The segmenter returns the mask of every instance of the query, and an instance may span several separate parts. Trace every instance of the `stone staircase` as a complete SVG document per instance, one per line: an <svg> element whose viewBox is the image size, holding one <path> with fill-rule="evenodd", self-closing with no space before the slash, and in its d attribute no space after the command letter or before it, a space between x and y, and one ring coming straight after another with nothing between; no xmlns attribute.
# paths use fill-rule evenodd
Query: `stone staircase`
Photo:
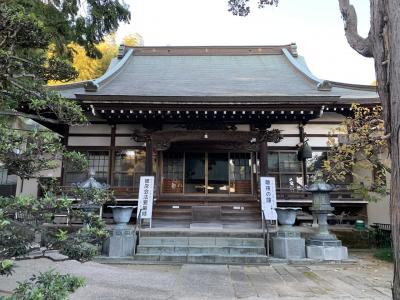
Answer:
<svg viewBox="0 0 400 300"><path fill-rule="evenodd" d="M178 263L219 264L265 264L267 261L266 251L262 232L258 231L248 232L242 231L212 230L207 231L203 230L178 230L144 229L142 232L134 259L138 261Z"/></svg>
<svg viewBox="0 0 400 300"><path fill-rule="evenodd" d="M158 199L153 208L153 225L156 227L189 227L192 220L192 206L217 206L221 207L221 224L226 228L230 227L249 228L261 228L261 213L259 201L258 203L254 196L237 196L233 197L211 196L206 197L198 196L188 196L177 198L173 196L163 196L162 198Z"/></svg>

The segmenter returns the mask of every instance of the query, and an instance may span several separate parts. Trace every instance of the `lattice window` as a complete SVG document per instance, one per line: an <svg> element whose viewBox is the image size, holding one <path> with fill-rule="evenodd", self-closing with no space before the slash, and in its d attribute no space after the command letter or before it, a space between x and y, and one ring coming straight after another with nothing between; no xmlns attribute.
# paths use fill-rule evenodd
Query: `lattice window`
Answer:
<svg viewBox="0 0 400 300"><path fill-rule="evenodd" d="M89 170L93 170L95 173L95 177L97 181L104 183L108 183L109 159L109 151L99 150L92 150L88 151L80 151L86 154L89 164ZM88 175L87 172L83 172L72 169L68 164L65 164L64 173L64 185L72 185L70 184L81 182L87 179Z"/></svg>

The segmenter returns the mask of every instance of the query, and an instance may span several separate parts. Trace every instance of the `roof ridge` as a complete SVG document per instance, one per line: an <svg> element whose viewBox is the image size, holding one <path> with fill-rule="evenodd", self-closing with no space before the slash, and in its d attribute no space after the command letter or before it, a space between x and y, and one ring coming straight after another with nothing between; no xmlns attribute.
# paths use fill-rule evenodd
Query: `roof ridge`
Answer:
<svg viewBox="0 0 400 300"><path fill-rule="evenodd" d="M134 50L135 49L128 49L124 55L120 58L118 63L117 63L112 67L107 69L107 71L101 76L93 80L89 80L84 84L85 91L90 92L95 92L99 90L100 88L106 84L119 73L126 64L126 63L131 56L133 56Z"/></svg>
<svg viewBox="0 0 400 300"><path fill-rule="evenodd" d="M289 43L291 44L275 45L201 45L187 46L183 45L171 46L135 46L123 45L127 48L135 49L138 48L148 48L146 49L155 48L169 48L173 49L174 48L181 49L186 48L184 49L196 48L194 49L205 48L235 48L239 49L243 48L247 48L272 47L281 49L282 48L287 48L296 43Z"/></svg>
<svg viewBox="0 0 400 300"><path fill-rule="evenodd" d="M333 86L338 87L349 88L363 90L377 91L377 86L374 85L360 84L347 83L335 81L329 81Z"/></svg>
<svg viewBox="0 0 400 300"><path fill-rule="evenodd" d="M286 49L295 57L297 57L297 45L294 43L283 45L264 45L236 46L232 45L212 46L124 46L120 46L127 49L134 49L137 56L171 56L175 55L180 56L206 56L249 55L282 55L282 49Z"/></svg>

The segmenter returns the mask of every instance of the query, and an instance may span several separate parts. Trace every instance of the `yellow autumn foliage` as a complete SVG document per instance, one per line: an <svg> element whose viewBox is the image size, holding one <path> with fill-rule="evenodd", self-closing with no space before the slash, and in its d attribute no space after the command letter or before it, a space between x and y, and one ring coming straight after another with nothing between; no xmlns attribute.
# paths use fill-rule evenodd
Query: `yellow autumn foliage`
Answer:
<svg viewBox="0 0 400 300"><path fill-rule="evenodd" d="M117 56L118 52L118 46L115 39L115 34L109 36L102 42L97 45L97 47L102 54L102 58L98 59L94 59L87 56L84 48L74 43L68 46L73 49L74 54L73 61L73 65L79 73L79 75L76 79L70 82L76 82L88 80L97 78L104 74L109 66L113 58ZM142 40L141 36L135 33L126 35L123 39L123 44L131 46L135 46L140 44ZM62 82L55 81L51 81L47 83L50 85L60 84ZM48 54L51 55L51 49Z"/></svg>

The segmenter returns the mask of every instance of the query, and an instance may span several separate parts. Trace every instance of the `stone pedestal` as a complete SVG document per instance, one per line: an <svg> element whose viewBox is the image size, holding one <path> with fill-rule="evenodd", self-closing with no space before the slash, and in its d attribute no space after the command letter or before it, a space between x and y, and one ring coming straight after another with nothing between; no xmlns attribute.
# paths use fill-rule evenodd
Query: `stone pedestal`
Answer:
<svg viewBox="0 0 400 300"><path fill-rule="evenodd" d="M133 226L123 225L112 225L109 232L110 234L109 238L104 242L103 247L103 255L111 257L125 257L132 256L135 245L134 228Z"/></svg>
<svg viewBox="0 0 400 300"><path fill-rule="evenodd" d="M300 259L305 257L305 240L300 237L300 233L293 231L278 231L277 236L272 239L273 247L273 256L277 258L292 259Z"/></svg>
<svg viewBox="0 0 400 300"><path fill-rule="evenodd" d="M338 261L346 259L348 259L348 254L347 247L341 246L324 246L310 245L306 247L307 255L308 258L319 260L331 260Z"/></svg>
<svg viewBox="0 0 400 300"><path fill-rule="evenodd" d="M337 239L335 235L329 232L327 218L329 213L330 213L334 210L330 203L330 197L329 193L333 190L333 186L322 182L320 183L315 183L307 189L313 193L313 203L311 210L314 216L317 216L318 220L318 232L307 241L306 253L307 251L307 258L319 260L340 260L347 259L348 257L347 247L342 246L342 242Z"/></svg>

